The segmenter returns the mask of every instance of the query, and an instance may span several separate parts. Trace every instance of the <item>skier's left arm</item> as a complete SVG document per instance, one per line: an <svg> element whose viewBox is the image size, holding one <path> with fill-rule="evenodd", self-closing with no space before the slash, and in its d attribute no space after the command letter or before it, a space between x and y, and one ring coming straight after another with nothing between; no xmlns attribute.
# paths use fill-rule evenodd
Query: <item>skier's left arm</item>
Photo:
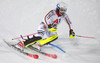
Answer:
<svg viewBox="0 0 100 63"><path fill-rule="evenodd" d="M71 39L75 37L75 32L73 30L72 23L69 18L68 15L65 14L65 20L67 23L69 27L69 36Z"/></svg>

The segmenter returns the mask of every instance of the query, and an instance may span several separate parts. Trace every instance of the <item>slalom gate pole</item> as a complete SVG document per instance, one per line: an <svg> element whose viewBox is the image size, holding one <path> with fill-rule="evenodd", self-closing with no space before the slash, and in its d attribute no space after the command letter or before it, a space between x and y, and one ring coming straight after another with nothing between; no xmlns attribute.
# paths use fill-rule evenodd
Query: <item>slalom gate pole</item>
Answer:
<svg viewBox="0 0 100 63"><path fill-rule="evenodd" d="M94 39L94 37L83 36L77 35L75 36L77 37L88 38Z"/></svg>
<svg viewBox="0 0 100 63"><path fill-rule="evenodd" d="M64 50L59 47L55 45L50 43L49 45L53 46L57 48L63 52L66 53Z"/></svg>

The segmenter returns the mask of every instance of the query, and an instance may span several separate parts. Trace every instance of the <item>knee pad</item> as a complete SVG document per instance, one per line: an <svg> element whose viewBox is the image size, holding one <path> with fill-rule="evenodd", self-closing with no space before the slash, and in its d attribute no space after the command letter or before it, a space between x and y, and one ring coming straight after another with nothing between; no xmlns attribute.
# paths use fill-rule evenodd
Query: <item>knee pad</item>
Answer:
<svg viewBox="0 0 100 63"><path fill-rule="evenodd" d="M54 35L46 39L42 40L38 43L40 43L40 45L44 45L49 43L57 39L59 37L56 35Z"/></svg>

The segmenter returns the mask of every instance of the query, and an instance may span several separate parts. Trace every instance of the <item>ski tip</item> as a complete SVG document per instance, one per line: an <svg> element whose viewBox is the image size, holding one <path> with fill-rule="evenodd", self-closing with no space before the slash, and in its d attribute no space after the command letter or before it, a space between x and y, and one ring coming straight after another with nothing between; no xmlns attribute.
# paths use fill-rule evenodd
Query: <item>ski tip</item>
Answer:
<svg viewBox="0 0 100 63"><path fill-rule="evenodd" d="M52 58L56 59L57 57L58 56L54 54L53 56L52 54Z"/></svg>
<svg viewBox="0 0 100 63"><path fill-rule="evenodd" d="M38 59L40 57L37 55L33 55L34 59Z"/></svg>
<svg viewBox="0 0 100 63"><path fill-rule="evenodd" d="M46 54L46 56L56 59L57 57L57 55L55 54Z"/></svg>
<svg viewBox="0 0 100 63"><path fill-rule="evenodd" d="M28 54L28 56L34 58L34 59L38 59L40 57L38 55Z"/></svg>

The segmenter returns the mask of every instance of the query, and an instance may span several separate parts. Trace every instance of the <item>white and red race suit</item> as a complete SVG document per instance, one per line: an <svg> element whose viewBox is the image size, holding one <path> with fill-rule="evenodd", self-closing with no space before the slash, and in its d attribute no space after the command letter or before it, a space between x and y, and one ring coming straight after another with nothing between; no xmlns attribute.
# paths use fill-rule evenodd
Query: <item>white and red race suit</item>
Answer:
<svg viewBox="0 0 100 63"><path fill-rule="evenodd" d="M64 13L63 15L58 15L60 14L56 11L58 10L52 10L46 14L44 18L44 21L40 23L40 24L37 31L40 32L50 29L49 27L48 29L48 25L52 27L57 28L57 27L62 21L66 21L67 25L68 23L69 29L73 29L72 26L72 24L67 14ZM38 36L43 37L45 33L48 37L55 35L57 35L57 32L53 33L53 32L48 31L46 32L40 33L37 35L35 36Z"/></svg>

